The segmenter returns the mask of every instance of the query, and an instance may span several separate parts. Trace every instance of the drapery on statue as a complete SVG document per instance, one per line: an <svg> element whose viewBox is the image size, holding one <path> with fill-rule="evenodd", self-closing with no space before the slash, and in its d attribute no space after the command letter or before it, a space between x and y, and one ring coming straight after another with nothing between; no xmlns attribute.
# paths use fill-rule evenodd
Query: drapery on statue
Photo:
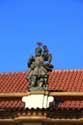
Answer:
<svg viewBox="0 0 83 125"><path fill-rule="evenodd" d="M29 90L40 90L45 89L45 91L48 87L48 72L51 71L52 71L53 65L51 64L52 56L49 52L49 51L46 45L42 45L42 43L40 42L36 43L38 44L38 46L35 50L35 56L33 56L29 59L27 64L29 69L29 73L28 74L27 79L29 82Z"/></svg>

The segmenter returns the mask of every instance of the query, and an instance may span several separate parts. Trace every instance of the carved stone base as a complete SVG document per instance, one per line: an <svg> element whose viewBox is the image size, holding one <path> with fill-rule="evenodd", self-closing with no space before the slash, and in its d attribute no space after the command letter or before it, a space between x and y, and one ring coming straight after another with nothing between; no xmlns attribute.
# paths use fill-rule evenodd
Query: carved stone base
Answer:
<svg viewBox="0 0 83 125"><path fill-rule="evenodd" d="M42 90L43 91L48 89L48 86L44 87L30 87L29 90L32 91L38 91Z"/></svg>

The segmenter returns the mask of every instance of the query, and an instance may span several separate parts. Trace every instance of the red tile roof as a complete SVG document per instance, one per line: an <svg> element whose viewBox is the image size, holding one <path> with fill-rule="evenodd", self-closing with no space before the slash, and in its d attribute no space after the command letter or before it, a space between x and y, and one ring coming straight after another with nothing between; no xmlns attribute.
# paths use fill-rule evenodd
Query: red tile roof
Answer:
<svg viewBox="0 0 83 125"><path fill-rule="evenodd" d="M52 90L59 90L57 89L67 91L73 92L71 91L82 92L83 90L83 70L55 70L50 73L49 80L49 89ZM16 72L14 73L0 73L0 93L13 92L27 92L28 83L26 79L27 73L25 72ZM21 98L15 100L11 99L11 100L0 99L0 108L19 108L17 107L21 108L24 107L24 104L25 103L21 102ZM83 101L78 101L76 100L70 101L67 100L65 101L64 102L59 104L59 107L62 108L83 108Z"/></svg>
<svg viewBox="0 0 83 125"><path fill-rule="evenodd" d="M0 93L14 92L26 92L27 90L28 83L27 82L25 78L26 78L26 73L24 72L16 72L14 73L1 73L0 76Z"/></svg>
<svg viewBox="0 0 83 125"><path fill-rule="evenodd" d="M56 89L60 89L66 91L72 92L73 91L78 92L82 92L83 90L83 70L59 70L51 72L49 79L49 89L55 90Z"/></svg>

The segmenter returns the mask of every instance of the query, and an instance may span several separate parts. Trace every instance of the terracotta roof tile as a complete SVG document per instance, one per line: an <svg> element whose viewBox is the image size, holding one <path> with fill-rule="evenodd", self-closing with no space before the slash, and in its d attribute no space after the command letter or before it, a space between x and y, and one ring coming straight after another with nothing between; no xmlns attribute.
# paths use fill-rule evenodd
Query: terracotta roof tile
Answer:
<svg viewBox="0 0 83 125"><path fill-rule="evenodd" d="M59 71L54 71L50 74L49 79L49 88L50 90L61 89L65 91L83 91L83 88L80 87L83 87L83 70L61 70Z"/></svg>
<svg viewBox="0 0 83 125"><path fill-rule="evenodd" d="M24 107L24 103L20 100L22 99L18 100L17 99L15 100L7 100L3 99L5 100L0 100L0 109L3 108L3 109L6 108L23 108Z"/></svg>
<svg viewBox="0 0 83 125"><path fill-rule="evenodd" d="M74 91L79 92L83 92L83 70L54 70L56 71L52 71L49 76L49 90L57 90L57 89L65 91L70 91L70 92ZM14 73L0 73L0 93L13 92L27 92L28 83L26 79L27 73L25 72L16 72ZM0 108L13 108L20 107L20 108L24 107L24 103L21 101L21 97L18 101L18 99L14 100L1 100L0 98ZM67 101L69 100L65 101L59 104L59 107L62 108L83 108L83 101Z"/></svg>
<svg viewBox="0 0 83 125"><path fill-rule="evenodd" d="M28 83L27 82L25 79L26 77L26 73L24 72L19 72L17 73L1 73L0 76L0 93L5 92L3 93L8 92L26 92L27 90Z"/></svg>
<svg viewBox="0 0 83 125"><path fill-rule="evenodd" d="M79 92L83 92L83 70L63 70L59 71L54 71L50 74L49 83L49 89L51 90L55 90L60 89L60 90L72 92L73 91ZM64 102L59 104L59 107L62 108L73 108L71 109L78 108L83 108L83 101L76 101L78 100L72 101L67 101L69 100L65 101Z"/></svg>

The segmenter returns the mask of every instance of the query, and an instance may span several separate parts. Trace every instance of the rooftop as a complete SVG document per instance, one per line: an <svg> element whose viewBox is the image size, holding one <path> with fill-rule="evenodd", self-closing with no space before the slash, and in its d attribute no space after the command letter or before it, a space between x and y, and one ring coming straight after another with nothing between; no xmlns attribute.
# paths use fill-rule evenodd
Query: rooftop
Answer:
<svg viewBox="0 0 83 125"><path fill-rule="evenodd" d="M49 75L49 90L61 90L67 92L83 92L83 70L54 70L56 71L52 71ZM16 93L14 92L19 93L17 92L21 93L25 93L28 92L28 84L29 84L26 79L27 73L25 72L14 72L12 73L0 73L0 93ZM14 98L0 98L0 108L22 108L24 107L24 103L20 100L22 100L21 97L16 97ZM62 109L65 108L67 109L72 108L72 109L76 108L78 109L83 108L83 101L81 100L68 100L68 99L64 101L57 106Z"/></svg>

